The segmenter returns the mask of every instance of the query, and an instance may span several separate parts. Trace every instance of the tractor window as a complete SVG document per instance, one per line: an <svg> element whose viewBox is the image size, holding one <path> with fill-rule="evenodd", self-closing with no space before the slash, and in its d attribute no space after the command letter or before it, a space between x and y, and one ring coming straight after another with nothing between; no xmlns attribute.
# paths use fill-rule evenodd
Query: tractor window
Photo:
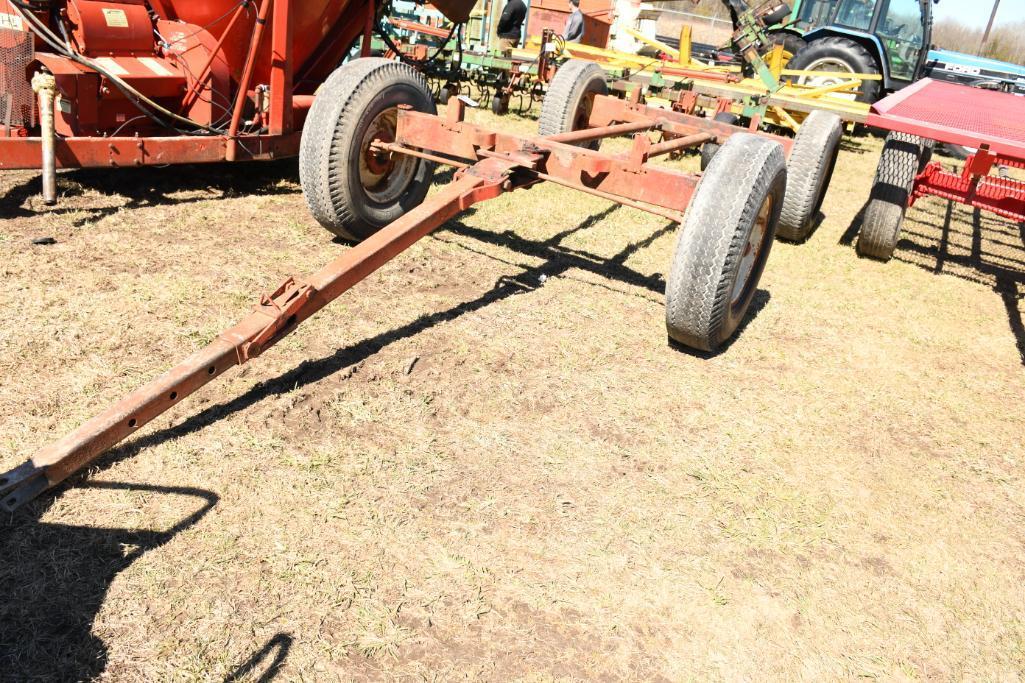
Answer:
<svg viewBox="0 0 1025 683"><path fill-rule="evenodd" d="M835 0L802 0L800 10L799 21L804 24L807 30L832 23L832 14L835 7Z"/></svg>
<svg viewBox="0 0 1025 683"><path fill-rule="evenodd" d="M884 46L892 77L910 81L914 76L914 72L923 43L923 22L919 0L886 0L887 4L877 26L877 33Z"/></svg>
<svg viewBox="0 0 1025 683"><path fill-rule="evenodd" d="M836 17L836 23L843 26L866 31L869 29L876 4L876 0L842 0L840 1Z"/></svg>

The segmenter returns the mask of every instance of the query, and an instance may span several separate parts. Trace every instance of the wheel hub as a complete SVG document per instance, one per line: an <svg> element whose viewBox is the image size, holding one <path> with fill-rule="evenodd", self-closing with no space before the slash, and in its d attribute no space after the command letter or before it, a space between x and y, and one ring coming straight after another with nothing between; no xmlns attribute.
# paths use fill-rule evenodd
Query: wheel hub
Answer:
<svg viewBox="0 0 1025 683"><path fill-rule="evenodd" d="M832 72L844 72L852 75L855 73L849 64L841 60L833 58L823 58L814 61L802 70L807 71ZM803 75L797 81L802 85L817 88L838 84L848 79L835 76L821 76ZM835 97L853 100L857 97L856 93L848 92L836 92L831 94Z"/></svg>
<svg viewBox="0 0 1025 683"><path fill-rule="evenodd" d="M414 157L396 154L374 147L374 143L390 143L395 141L398 112L397 108L389 108L377 114L367 127L361 143L359 162L359 178L364 191L371 200L380 203L387 203L399 198L412 182L418 163Z"/></svg>
<svg viewBox="0 0 1025 683"><path fill-rule="evenodd" d="M765 200L760 208L746 244L742 253L738 275L731 293L731 305L736 305L742 301L748 292L750 279L758 261L769 226L769 222L773 208L773 199L770 194Z"/></svg>

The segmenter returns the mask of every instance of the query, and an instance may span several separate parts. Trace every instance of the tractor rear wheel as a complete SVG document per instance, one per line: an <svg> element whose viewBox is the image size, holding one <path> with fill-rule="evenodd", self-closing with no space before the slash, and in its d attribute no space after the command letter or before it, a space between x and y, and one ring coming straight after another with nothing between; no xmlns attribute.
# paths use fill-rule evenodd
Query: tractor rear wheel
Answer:
<svg viewBox="0 0 1025 683"><path fill-rule="evenodd" d="M605 71L594 62L572 59L562 64L551 81L542 103L538 129L540 136L553 135L587 128L588 123L594 100L597 95L606 95L608 91L606 81ZM597 150L601 140L592 140L575 144Z"/></svg>
<svg viewBox="0 0 1025 683"><path fill-rule="evenodd" d="M840 140L842 136L842 122L837 115L821 110L814 110L802 123L796 135L788 162L787 187L781 213L778 236L785 240L797 242L803 241L810 235L830 182L838 156Z"/></svg>
<svg viewBox="0 0 1025 683"><path fill-rule="evenodd" d="M869 201L864 210L863 219L856 247L859 255L885 261L890 259L898 241L903 220L925 145L920 137L904 133L892 132L887 135L874 178Z"/></svg>
<svg viewBox="0 0 1025 683"><path fill-rule="evenodd" d="M880 74L880 68L871 54L860 44L847 38L831 36L812 41L798 51L788 63L787 68L794 70L829 72L844 72L852 74ZM876 80L867 80L862 82L859 93L853 98L857 101L867 103L874 103L881 95L880 82ZM787 78L801 84L816 87L826 86L842 81L842 77L805 75Z"/></svg>
<svg viewBox="0 0 1025 683"><path fill-rule="evenodd" d="M787 172L782 145L766 138L744 133L731 136L723 145L699 181L680 228L666 286L666 324L669 338L690 347L709 352L717 350L737 329L750 305L772 245L785 193Z"/></svg>
<svg viewBox="0 0 1025 683"><path fill-rule="evenodd" d="M710 141L702 144L700 151L700 169L704 171L719 150L721 146L718 142ZM731 125L739 125L740 120L739 116L730 112L719 112L714 115L713 121L724 123Z"/></svg>
<svg viewBox="0 0 1025 683"><path fill-rule="evenodd" d="M335 235L351 241L361 241L421 203L429 188L435 164L411 156L387 152L373 147L374 142L386 143L395 141L399 105L408 105L417 111L434 114L436 107L423 76L406 64L382 58L362 58L345 64L335 70L321 88L303 128L300 149L300 180L306 202L315 219Z"/></svg>

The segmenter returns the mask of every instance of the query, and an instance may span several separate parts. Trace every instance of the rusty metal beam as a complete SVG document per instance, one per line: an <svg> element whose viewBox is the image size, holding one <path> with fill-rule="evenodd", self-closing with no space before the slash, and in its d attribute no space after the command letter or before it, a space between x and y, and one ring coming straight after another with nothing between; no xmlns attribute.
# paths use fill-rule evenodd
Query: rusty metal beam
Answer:
<svg viewBox="0 0 1025 683"><path fill-rule="evenodd" d="M62 439L37 451L29 461L0 476L0 507L11 512L43 491L56 485L161 414L232 367L246 363L286 336L305 320L447 220L474 204L494 197L511 188L506 177L515 163L498 159L487 159L466 170L452 183L421 205L346 252L315 273L303 279L289 278L273 294L263 297L253 313L222 333L212 342L163 375L145 385L87 422Z"/></svg>
<svg viewBox="0 0 1025 683"><path fill-rule="evenodd" d="M225 161L230 140L224 136L175 136L171 137L116 137L108 138L84 137L57 138L55 145L57 168L118 168L186 163L209 163ZM301 133L297 132L280 136L266 135L240 136L236 139L237 147L235 160L252 160L291 157L298 154ZM0 138L0 170L39 169L42 162L42 143L40 137L13 138Z"/></svg>
<svg viewBox="0 0 1025 683"><path fill-rule="evenodd" d="M547 136L543 139L552 142L573 143L611 137L648 130L656 130L660 128L660 121L649 119L640 121L592 128L588 128Z"/></svg>
<svg viewBox="0 0 1025 683"><path fill-rule="evenodd" d="M505 153L529 152L543 154L535 169L564 185L585 191L596 190L600 195L613 200L624 199L670 210L674 216L684 211L697 184L696 175L654 165L639 163L634 159L592 150L553 140L549 137L516 135L495 132L456 120L444 120L437 117L412 111L400 111L395 142L404 147L417 148L469 160L478 159L490 152Z"/></svg>
<svg viewBox="0 0 1025 683"><path fill-rule="evenodd" d="M603 127L615 123L662 119L662 130L680 136L684 136L706 132L714 133L721 144L730 136L739 133L750 133L749 129L702 117L632 102L609 96L597 96L594 100L589 120L589 127ZM788 157L793 143L792 138L762 132L758 135L780 142Z"/></svg>
<svg viewBox="0 0 1025 683"><path fill-rule="evenodd" d="M674 138L652 145L649 149L647 155L649 158L666 154L672 152L691 147L716 139L718 137L713 133L698 133L691 135L678 138Z"/></svg>

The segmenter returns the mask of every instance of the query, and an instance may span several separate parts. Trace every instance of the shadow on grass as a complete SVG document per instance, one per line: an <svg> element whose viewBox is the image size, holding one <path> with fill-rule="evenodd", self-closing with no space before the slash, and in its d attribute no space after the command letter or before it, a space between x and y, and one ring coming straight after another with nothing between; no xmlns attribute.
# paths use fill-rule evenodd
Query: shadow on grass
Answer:
<svg viewBox="0 0 1025 683"><path fill-rule="evenodd" d="M94 678L104 671L107 661L107 647L92 632L92 624L108 589L118 573L149 551L164 545L180 532L194 525L217 504L218 495L204 489L93 481L81 484L89 488L183 496L198 499L199 507L168 529L161 531L80 526L38 521L54 502L53 497L45 497L0 523L0 584L4 589L0 604L0 680L76 681Z"/></svg>
<svg viewBox="0 0 1025 683"><path fill-rule="evenodd" d="M282 181L298 183L298 166L295 159L274 161L145 167L128 169L92 168L63 172L58 175L58 205L54 208L39 212L23 207L28 199L41 193L41 179L34 177L14 186L0 196L0 216L12 219L35 216L41 213L54 216L84 212L85 216L72 223L76 228L124 210L149 206L172 205L243 195L294 194L300 190L282 184ZM90 206L86 200L78 201L86 188L103 194L125 197L128 201L123 205L100 207ZM197 196L178 196L191 192L203 192Z"/></svg>
<svg viewBox="0 0 1025 683"><path fill-rule="evenodd" d="M1003 263L995 262L982 248L983 230L981 209L973 209L970 231L971 246L968 253L951 252L951 240L954 201L948 201L942 225L919 221L940 230L939 238L934 245L927 245L902 237L895 248L893 258L926 270L934 274L949 276L990 287L1001 298L1022 364L1025 365L1025 324L1018 303L1025 298L1025 223L1006 223L1016 228L1015 243L1000 242L1004 246L1021 249L1022 260L1002 258ZM852 246L859 232L867 205L866 201L838 241L843 245ZM917 237L933 242L933 237L916 233ZM908 225L906 221L902 230L906 236ZM1010 237L1013 232L998 231ZM909 253L917 255L917 259L908 258ZM958 266L957 270L948 269L949 265Z"/></svg>

